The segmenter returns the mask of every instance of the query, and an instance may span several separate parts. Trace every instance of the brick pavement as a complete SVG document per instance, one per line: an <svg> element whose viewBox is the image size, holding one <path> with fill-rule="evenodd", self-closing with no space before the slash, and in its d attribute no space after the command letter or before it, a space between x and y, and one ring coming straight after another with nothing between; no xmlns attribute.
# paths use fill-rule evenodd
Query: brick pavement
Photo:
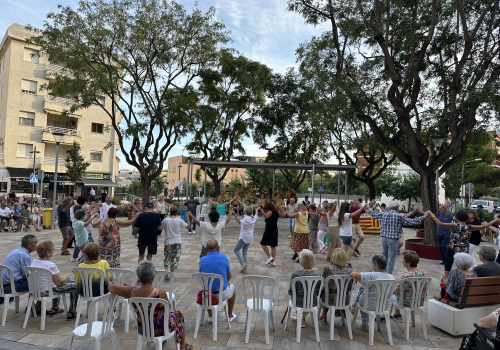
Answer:
<svg viewBox="0 0 500 350"><path fill-rule="evenodd" d="M286 220L280 220L279 244L275 268L265 266L267 258L258 244L265 224L261 218L256 225L254 242L249 249L249 265L247 274L271 276L277 281L275 314L277 319L277 332L270 331L270 344L266 346L262 319L254 316L249 344L244 344L245 320L246 315L241 287L241 279L244 275L238 271L239 264L232 250L238 239L239 228L233 219L223 234L221 251L229 258L233 271L231 283L235 284L237 297L234 312L239 313L237 320L232 324L231 330L227 329L224 316L219 317L217 342L212 342L212 326L206 323L201 327L197 340L193 339L194 326L197 306L195 300L197 292L192 285L191 274L198 270L201 230L195 235L187 235L187 229L183 231L182 255L179 266L175 273L175 292L177 299L177 308L183 312L186 320L186 341L194 345L194 350L257 349L286 349L290 350L304 348L311 350L348 349L373 350L387 348L385 327L382 325L382 332L376 332L373 346L368 346L368 334L357 329L353 329L353 341L348 338L347 330L341 324L340 319L335 320L335 341L329 341L329 327L320 323L320 344L315 341L315 335L310 316L306 321L307 327L302 329L302 339L300 344L295 343L295 320L285 332L281 323L289 298L287 293L291 273L299 269L299 265L292 260ZM17 350L66 349L69 336L74 326L74 321L67 321L65 314L47 318L45 331L39 331L39 318L30 317L27 328L23 330L24 313L15 314L14 310L9 310L6 326L0 328L0 349L10 349ZM428 324L428 341L424 340L419 318L417 314L417 326L410 329L410 341L406 341L403 336L404 326L399 323L392 323L394 350L456 349L460 347L461 337L453 337ZM369 256L380 252L380 237L376 235L366 235L367 238L360 248L363 256L352 260L354 271L370 271L371 266ZM44 230L40 233L36 233L39 239L52 239L56 246L56 253L52 260L58 265L62 276L72 275L71 270L78 264L70 262L70 257L58 255L62 240L59 231ZM137 247L130 228L121 229L122 247L121 260L122 268L134 269L137 264ZM129 333L124 333L123 317L115 323L119 349L135 349L137 336L132 320ZM443 269L436 261L422 259L420 265L433 280L428 295L438 294L439 282ZM1 232L0 257L1 261L9 251L19 246L22 233L5 233ZM92 349L92 343L77 341L71 348L77 350ZM326 263L324 254L317 254L317 269L322 270ZM396 278L403 274L404 268L398 258L394 273ZM113 349L109 339L104 339L101 345L102 349ZM164 269L160 255L155 258L157 269ZM413 238L415 234L414 230L405 229L405 238ZM24 310L27 300L25 296L21 301L21 310ZM174 348L172 343L168 343L164 348ZM79 324L85 323L87 318L83 317ZM360 326L359 316L356 327ZM36 251L31 258L36 259ZM94 229L94 238L98 230Z"/></svg>

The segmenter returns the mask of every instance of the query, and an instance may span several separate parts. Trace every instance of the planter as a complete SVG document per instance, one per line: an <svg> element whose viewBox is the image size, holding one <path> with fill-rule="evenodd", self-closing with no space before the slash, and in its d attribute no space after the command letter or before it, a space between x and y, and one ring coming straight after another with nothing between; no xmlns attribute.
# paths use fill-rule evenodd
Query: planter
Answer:
<svg viewBox="0 0 500 350"><path fill-rule="evenodd" d="M415 239L407 239L405 242L405 250L412 250L416 252L419 256L421 258L435 260L442 260L438 246L429 246L418 244L424 239L420 238Z"/></svg>
<svg viewBox="0 0 500 350"><path fill-rule="evenodd" d="M419 238L425 238L425 231L423 230L417 230L416 232L416 236Z"/></svg>

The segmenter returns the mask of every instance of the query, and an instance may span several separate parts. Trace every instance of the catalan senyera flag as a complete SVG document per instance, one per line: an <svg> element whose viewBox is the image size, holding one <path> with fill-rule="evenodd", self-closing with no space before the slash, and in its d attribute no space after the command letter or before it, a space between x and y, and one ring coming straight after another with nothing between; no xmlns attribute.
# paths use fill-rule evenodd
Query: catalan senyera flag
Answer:
<svg viewBox="0 0 500 350"><path fill-rule="evenodd" d="M380 222L372 217L370 216L364 216L360 217L360 227L364 234L365 233L375 233L380 234Z"/></svg>

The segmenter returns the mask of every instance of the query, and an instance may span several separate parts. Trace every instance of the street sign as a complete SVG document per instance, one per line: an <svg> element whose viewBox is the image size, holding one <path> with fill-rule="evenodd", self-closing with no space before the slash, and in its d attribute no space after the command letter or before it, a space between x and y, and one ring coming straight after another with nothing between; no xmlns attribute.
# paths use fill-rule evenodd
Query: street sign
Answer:
<svg viewBox="0 0 500 350"><path fill-rule="evenodd" d="M465 190L468 192L474 189L474 187L475 187L473 183L470 182L464 185L465 186Z"/></svg>
<svg viewBox="0 0 500 350"><path fill-rule="evenodd" d="M39 177L42 181L45 177L45 174L43 170L38 170L38 179Z"/></svg>
<svg viewBox="0 0 500 350"><path fill-rule="evenodd" d="M170 195L173 195L175 191L174 189L170 189L169 192Z"/></svg>
<svg viewBox="0 0 500 350"><path fill-rule="evenodd" d="M308 192L311 192L313 189L314 188L308 188Z"/></svg>
<svg viewBox="0 0 500 350"><path fill-rule="evenodd" d="M182 188L182 183L179 179L178 184L178 189L181 190Z"/></svg>
<svg viewBox="0 0 500 350"><path fill-rule="evenodd" d="M35 175L31 174L30 177L30 183L36 183L34 184L38 183L38 175Z"/></svg>
<svg viewBox="0 0 500 350"><path fill-rule="evenodd" d="M318 193L324 193L324 186L318 186Z"/></svg>
<svg viewBox="0 0 500 350"><path fill-rule="evenodd" d="M198 192L200 192L200 193L204 190L200 187L198 187Z"/></svg>

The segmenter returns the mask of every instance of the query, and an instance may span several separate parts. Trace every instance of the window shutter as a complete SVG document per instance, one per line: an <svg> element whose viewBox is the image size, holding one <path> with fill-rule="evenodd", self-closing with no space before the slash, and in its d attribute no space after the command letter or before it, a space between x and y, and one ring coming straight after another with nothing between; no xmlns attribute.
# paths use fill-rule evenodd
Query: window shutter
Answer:
<svg viewBox="0 0 500 350"><path fill-rule="evenodd" d="M29 91L30 85L30 81L26 80L23 79L22 82L22 90L25 91Z"/></svg>
<svg viewBox="0 0 500 350"><path fill-rule="evenodd" d="M35 81L30 81L30 87L29 91L35 93L36 95L37 89L37 82Z"/></svg>
<svg viewBox="0 0 500 350"><path fill-rule="evenodd" d="M38 63L38 51L27 48L25 48L24 51L24 60L27 61L34 63Z"/></svg>
<svg viewBox="0 0 500 350"><path fill-rule="evenodd" d="M17 143L17 156L20 157L24 157L29 158L32 156L30 152L33 150L33 145L29 144L23 144L19 143L18 145Z"/></svg>

